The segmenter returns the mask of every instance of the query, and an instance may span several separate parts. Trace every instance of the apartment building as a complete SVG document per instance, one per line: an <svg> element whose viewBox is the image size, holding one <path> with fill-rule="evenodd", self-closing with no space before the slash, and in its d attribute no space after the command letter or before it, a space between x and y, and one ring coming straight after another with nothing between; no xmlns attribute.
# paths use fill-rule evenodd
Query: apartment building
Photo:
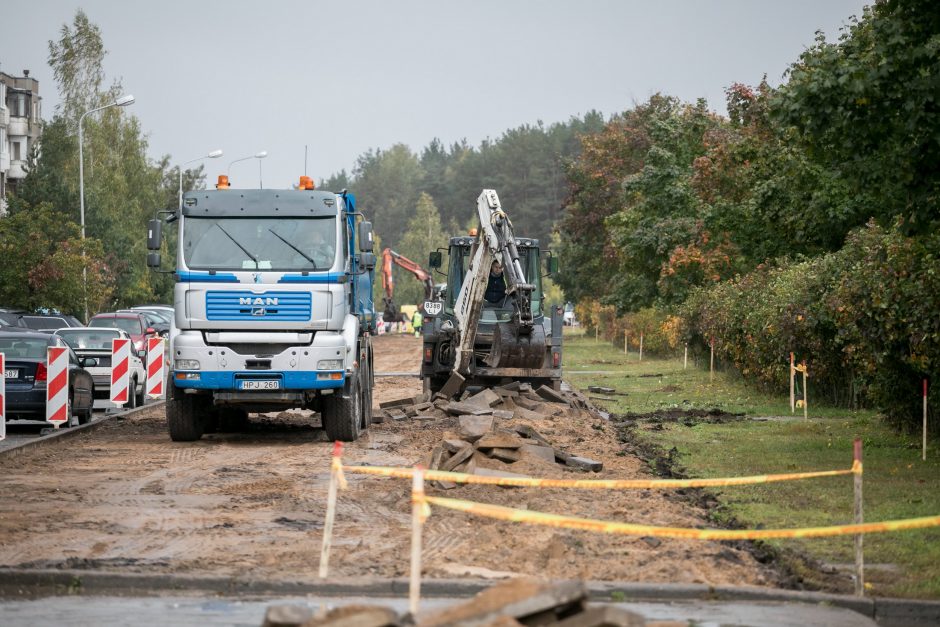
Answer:
<svg viewBox="0 0 940 627"><path fill-rule="evenodd" d="M37 79L29 77L29 70L23 70L23 76L13 76L0 70L0 215L6 212L6 198L8 193L14 192L19 181L25 177L27 162L31 151L40 138L41 130L41 101Z"/></svg>

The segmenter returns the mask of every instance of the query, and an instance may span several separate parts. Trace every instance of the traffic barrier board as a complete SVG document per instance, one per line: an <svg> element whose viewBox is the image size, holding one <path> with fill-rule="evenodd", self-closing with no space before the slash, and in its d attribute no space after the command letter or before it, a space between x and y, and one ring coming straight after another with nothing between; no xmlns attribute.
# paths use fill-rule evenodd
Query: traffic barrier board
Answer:
<svg viewBox="0 0 940 627"><path fill-rule="evenodd" d="M161 338L149 338L147 341L147 380L146 384L147 392L147 397L155 399L164 397L164 370L165 340Z"/></svg>
<svg viewBox="0 0 940 627"><path fill-rule="evenodd" d="M68 348L60 346L47 348L46 420L58 428L61 424L69 422L69 399L68 384L69 380L68 365L69 361Z"/></svg>
<svg viewBox="0 0 940 627"><path fill-rule="evenodd" d="M129 398L129 380L130 340L121 338L112 340L111 373L110 399L112 403L122 406L128 402Z"/></svg>
<svg viewBox="0 0 940 627"><path fill-rule="evenodd" d="M0 442L5 438L6 421L5 404L5 371L5 357L4 353L0 352L0 372L4 376L0 376Z"/></svg>

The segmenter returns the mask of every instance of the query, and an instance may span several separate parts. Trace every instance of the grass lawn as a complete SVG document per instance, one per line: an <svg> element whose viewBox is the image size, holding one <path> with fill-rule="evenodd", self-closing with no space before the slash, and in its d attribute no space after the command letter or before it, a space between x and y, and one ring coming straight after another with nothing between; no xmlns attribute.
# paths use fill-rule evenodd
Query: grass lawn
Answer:
<svg viewBox="0 0 940 627"><path fill-rule="evenodd" d="M628 394L611 401L591 399L598 406L613 413L650 412L659 409L719 409L752 417L774 417L768 421L738 420L718 424L698 423L691 426L670 422L657 425L639 420L636 435L667 450L675 447L679 453L678 462L691 477L713 477L845 468L851 467L853 438L862 437L864 444L864 504L866 521L889 520L940 514L940 442L929 442L927 462L921 462L920 436L898 435L874 413L813 405L812 379L809 385L809 420L791 416L788 397L769 395L747 387L737 376L718 372L710 383L707 362L700 369L690 361L686 370L681 359L648 359L640 363L634 346L626 357L621 348L576 333L565 336L565 378L583 390L589 385L602 385ZM714 491L723 506L713 514L716 521L735 519L744 526L769 528L819 526L852 523L852 478L850 476L722 489ZM867 594L882 596L940 598L940 528L865 536ZM770 541L773 547L795 550L850 573L854 555L852 537ZM811 582L813 573L801 573Z"/></svg>

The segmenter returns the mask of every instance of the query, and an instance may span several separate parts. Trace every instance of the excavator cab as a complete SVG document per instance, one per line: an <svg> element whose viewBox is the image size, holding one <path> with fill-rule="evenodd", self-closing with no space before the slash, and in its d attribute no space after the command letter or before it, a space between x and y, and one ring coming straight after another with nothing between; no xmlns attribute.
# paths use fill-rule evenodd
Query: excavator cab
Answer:
<svg viewBox="0 0 940 627"><path fill-rule="evenodd" d="M460 292L470 259L473 238L455 237L450 240L448 251L449 258L446 288L444 294L444 312L453 316L455 303ZM528 281L534 286L531 296L531 312L533 319L539 319L543 317L542 308L541 256L539 248L539 241L534 239L520 238L517 243L521 263ZM484 302L479 325L491 325L501 322L510 322L514 313L513 304L507 298L501 303ZM486 333L487 329L481 328L478 333Z"/></svg>

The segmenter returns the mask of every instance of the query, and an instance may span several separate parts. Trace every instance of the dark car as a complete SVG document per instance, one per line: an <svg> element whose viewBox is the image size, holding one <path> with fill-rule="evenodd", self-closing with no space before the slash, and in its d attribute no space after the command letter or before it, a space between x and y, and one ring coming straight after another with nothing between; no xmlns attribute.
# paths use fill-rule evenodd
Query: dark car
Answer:
<svg viewBox="0 0 940 627"><path fill-rule="evenodd" d="M6 411L8 421L45 422L46 413L47 351L49 347L65 347L68 352L69 394L69 415L68 426L83 424L91 419L93 407L94 385L91 374L85 370L84 364L93 365L94 360L82 362L62 338L44 333L22 331L0 333L0 350L5 356Z"/></svg>
<svg viewBox="0 0 940 627"><path fill-rule="evenodd" d="M147 318L140 313L122 312L114 312L110 313L101 313L93 316L89 323L88 327L105 327L122 329L129 334L134 344L134 351L139 357L142 351L146 351L146 338L157 336L157 330L149 325Z"/></svg>
<svg viewBox="0 0 940 627"><path fill-rule="evenodd" d="M68 327L78 327L85 326L73 316L62 314L24 314L19 317L18 322L19 326L22 327L42 331L50 331L61 328Z"/></svg>
<svg viewBox="0 0 940 627"><path fill-rule="evenodd" d="M7 327L20 327L19 318L23 315L29 315L28 311L20 309L0 308L0 326Z"/></svg>

